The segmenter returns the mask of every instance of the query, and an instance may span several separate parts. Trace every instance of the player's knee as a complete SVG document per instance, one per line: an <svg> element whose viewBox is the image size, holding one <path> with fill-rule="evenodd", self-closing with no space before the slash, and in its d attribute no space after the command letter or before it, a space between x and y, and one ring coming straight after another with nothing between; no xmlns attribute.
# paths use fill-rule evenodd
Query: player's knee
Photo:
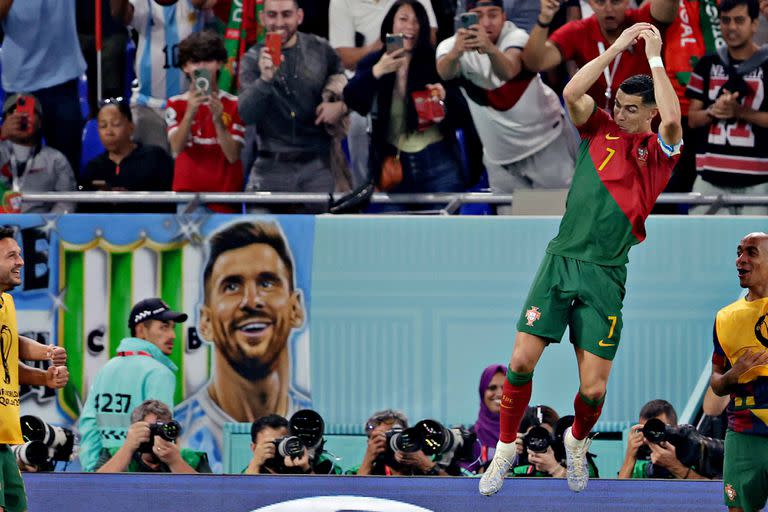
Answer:
<svg viewBox="0 0 768 512"><path fill-rule="evenodd" d="M514 352L510 360L509 367L513 372L522 374L529 373L533 371L535 367L535 361L528 357L524 353L518 352Z"/></svg>
<svg viewBox="0 0 768 512"><path fill-rule="evenodd" d="M580 386L580 392L587 400L597 401L601 399L605 396L607 387L607 382L596 382L585 385Z"/></svg>

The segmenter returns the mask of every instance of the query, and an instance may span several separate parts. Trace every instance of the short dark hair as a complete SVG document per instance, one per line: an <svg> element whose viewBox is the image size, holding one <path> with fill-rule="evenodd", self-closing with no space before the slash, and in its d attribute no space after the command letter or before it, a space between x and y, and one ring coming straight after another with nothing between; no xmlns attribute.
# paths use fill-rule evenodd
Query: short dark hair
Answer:
<svg viewBox="0 0 768 512"><path fill-rule="evenodd" d="M256 442L257 435L266 428L278 429L281 428L288 428L288 420L282 416L275 414L269 414L271 415L264 416L254 421L251 427L251 439L252 443Z"/></svg>
<svg viewBox="0 0 768 512"><path fill-rule="evenodd" d="M747 6L748 14L751 20L757 19L759 15L759 0L722 0L719 4L719 10L720 14L730 11L740 5L744 5Z"/></svg>
<svg viewBox="0 0 768 512"><path fill-rule="evenodd" d="M643 105L656 105L653 80L650 75L638 74L625 79L620 86L619 89L626 94L641 97Z"/></svg>
<svg viewBox="0 0 768 512"><path fill-rule="evenodd" d="M653 418L655 418L663 414L666 415L671 424L676 425L678 421L677 414L673 406L668 401L661 399L656 399L648 402L641 408L639 416L644 421Z"/></svg>
<svg viewBox="0 0 768 512"><path fill-rule="evenodd" d="M300 9L301 9L301 7L298 1L299 0L292 0L297 10ZM266 4L268 0L264 0L264 8L266 8Z"/></svg>
<svg viewBox="0 0 768 512"><path fill-rule="evenodd" d="M293 258L287 242L280 228L275 222L267 221L244 221L230 225L212 235L209 240L209 251L208 258L203 274L204 300L207 304L209 282L215 263L219 256L225 252L256 244L265 244L271 246L277 253L287 268L290 291L294 290L294 269Z"/></svg>
<svg viewBox="0 0 768 512"><path fill-rule="evenodd" d="M15 229L11 226L3 225L4 226L0 226L0 240L7 238L14 238L15 233Z"/></svg>
<svg viewBox="0 0 768 512"><path fill-rule="evenodd" d="M99 107L97 115L104 109L111 106L117 108L121 115L125 118L132 123L133 119L131 109L128 103L124 101L120 101L116 100L114 101L110 100L102 103Z"/></svg>
<svg viewBox="0 0 768 512"><path fill-rule="evenodd" d="M178 60L178 67L182 69L187 62L207 62L211 61L226 62L228 58L227 52L222 38L216 33L208 30L200 31L191 34L179 43L178 49L179 53Z"/></svg>

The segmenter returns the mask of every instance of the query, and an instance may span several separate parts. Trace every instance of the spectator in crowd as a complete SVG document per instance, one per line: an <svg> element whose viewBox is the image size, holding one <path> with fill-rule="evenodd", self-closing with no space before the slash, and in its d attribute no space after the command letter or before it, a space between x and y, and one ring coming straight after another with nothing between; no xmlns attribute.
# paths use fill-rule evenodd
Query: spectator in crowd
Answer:
<svg viewBox="0 0 768 512"><path fill-rule="evenodd" d="M75 13L75 0L0 0L0 20L4 37L1 57L2 69L2 85L7 94L25 92L36 96L48 118L42 130L46 144L64 154L72 169L78 169L80 164L81 136L83 124L78 91L78 78L85 72L86 66L78 43Z"/></svg>
<svg viewBox="0 0 768 512"><path fill-rule="evenodd" d="M752 232L743 237L737 247L736 267L740 286L748 290L747 295L719 310L716 316L713 337L712 371L710 385L717 396L731 396L728 408L728 430L726 434L724 450L723 478L725 505L733 512L762 510L766 503L768 487L763 477L768 470L768 422L764 412L768 407L766 390L768 386L768 349L766 345L766 319L764 309L768 295L768 235L764 232Z"/></svg>
<svg viewBox="0 0 768 512"><path fill-rule="evenodd" d="M222 38L213 32L204 31L191 34L179 44L179 65L189 81L189 90L180 95L169 99L166 114L169 141L172 152L176 158L172 190L180 192L241 192L243 188L243 172L240 156L244 141L244 128L239 116L237 97L218 88L218 75L227 58L226 50ZM230 205L210 205L211 209L221 212L235 212Z"/></svg>
<svg viewBox="0 0 768 512"><path fill-rule="evenodd" d="M691 128L702 128L703 133L696 147L696 169L698 174L692 191L708 195L725 194L768 194L768 154L765 149L768 144L768 98L762 93L768 86L768 50L759 48L752 40L758 25L758 0L723 0L720 4L720 25L726 47L703 57L697 64L689 82L687 94L691 99L688 122ZM768 206L724 206L720 211L727 214L742 214L765 215L768 211ZM709 205L691 207L690 213L700 214L708 211Z"/></svg>
<svg viewBox="0 0 768 512"><path fill-rule="evenodd" d="M34 96L27 94L13 94L7 97L3 105L4 120L0 133L3 139L0 143L0 185L7 191L2 205L5 212L40 213L50 212L57 213L73 212L74 204L68 202L42 203L20 202L16 193L31 192L66 192L75 190L76 182L72 169L65 156L56 149L43 144L43 128L48 121L43 122L43 110L40 101ZM18 112L20 102L34 103L34 109L31 114Z"/></svg>
<svg viewBox="0 0 768 512"><path fill-rule="evenodd" d="M329 8L329 41L340 57L344 68L348 71L347 76L351 77L359 62L366 56L383 48L383 44L380 35L382 22L396 0L381 0L374 2L367 0L331 0ZM366 183L369 179L369 152L370 139L368 133L368 122L365 116L353 111L350 115L350 125L347 140L350 154L352 178L355 185ZM438 26L435 14L429 0L419 0L428 14L430 31L433 43Z"/></svg>
<svg viewBox="0 0 768 512"><path fill-rule="evenodd" d="M268 32L280 34L281 55L273 55L270 48L261 43L251 47L242 59L240 82L241 88L239 106L240 115L247 124L256 125L259 150L251 171L247 189L253 191L333 193L335 185L330 163L331 137L324 126L338 124L347 111L343 101L323 102L322 93L330 87L340 93L345 81L339 58L326 41L314 35L301 33L296 30L303 19L303 10L299 8L296 0L266 0L264 7L264 22ZM310 205L306 207L308 212L322 211Z"/></svg>
<svg viewBox="0 0 768 512"><path fill-rule="evenodd" d="M461 463L461 467L465 470L472 473L481 473L492 458L498 441L499 429L499 415L503 383L506 373L506 366L494 364L485 368L481 374L479 387L480 405L477 420L470 430L478 436L473 453L473 461L466 463Z"/></svg>
<svg viewBox="0 0 768 512"><path fill-rule="evenodd" d="M368 439L366 451L360 465L348 470L349 474L365 475L394 476L426 475L433 476L449 476L447 472L421 450L408 453L398 451L394 452L387 444L387 432L396 429L408 429L408 419L402 412L388 409L376 412L366 421L365 429Z"/></svg>
<svg viewBox="0 0 768 512"><path fill-rule="evenodd" d="M315 453L314 449L302 448L302 454L298 456L280 455L278 445L290 435L289 428L289 422L282 416L275 414L271 414L260 418L251 425L251 443L252 459L242 473L255 475L264 474L340 474L341 470L329 457L325 452ZM287 445L283 444L284 450Z"/></svg>
<svg viewBox="0 0 768 512"><path fill-rule="evenodd" d="M165 120L165 111L168 99L183 93L188 87L185 76L179 64L178 44L189 35L202 29L204 22L202 10L214 7L217 0L198 0L178 1L171 3L154 0L111 0L111 16L138 31L138 44L135 62L136 66L137 86L134 90L131 99L135 129L134 138L145 145L154 145L170 151Z"/></svg>
<svg viewBox="0 0 768 512"><path fill-rule="evenodd" d="M129 38L128 31L121 21L112 17L111 13L110 0L98 0L101 4L101 22L102 38L101 61L102 98L119 97L123 96L126 88L126 77L127 45ZM98 95L97 90L98 83L97 76L97 59L95 33L95 1L76 1L76 26L81 50L87 65L88 104L91 117L96 117L99 106L97 102Z"/></svg>
<svg viewBox="0 0 768 512"><path fill-rule="evenodd" d="M202 338L214 344L213 375L208 383L178 406L174 415L181 424L184 445L207 453L214 472L221 473L223 430L225 422L249 422L272 413L288 416L297 410L308 407L309 400L293 387L291 377L290 340L292 332L303 325L305 314L301 290L296 288L293 257L287 241L277 224L265 220L233 223L210 236L208 255L203 276L203 304L200 310L198 330Z"/></svg>
<svg viewBox="0 0 768 512"><path fill-rule="evenodd" d="M624 462L619 472L618 478L661 478L684 479L706 479L693 469L685 466L677 459L675 447L669 441L658 444L650 442L645 438L642 429L645 423L652 418L660 419L665 425L677 426L678 422L677 414L673 406L665 400L656 399L648 402L641 409L639 415L639 423L631 427L628 439Z"/></svg>
<svg viewBox="0 0 768 512"><path fill-rule="evenodd" d="M479 23L469 28L459 28L455 36L442 42L437 49L437 71L444 80L458 78L465 94L484 149L484 160L492 189L498 192L510 192L522 188L565 188L570 184L575 158L575 142L565 120L562 108L555 93L543 83L539 76L526 70L521 59L521 49L528 37L526 33L505 19L502 0L467 0L468 11L478 15Z"/></svg>
<svg viewBox="0 0 768 512"><path fill-rule="evenodd" d="M172 186L174 162L168 153L156 146L147 146L132 140L134 129L131 110L126 102L116 99L107 99L100 108L97 117L100 140L106 151L86 164L81 181L85 190L136 191L170 191ZM109 212L161 212L170 211L167 205L140 204L108 204ZM88 211L104 211L103 207L87 208Z"/></svg>
<svg viewBox="0 0 768 512"><path fill-rule="evenodd" d="M172 406L176 381L175 373L178 369L169 357L174 347L175 336L174 329L176 324L187 320L187 314L173 311L159 298L148 298L140 301L133 306L128 321L131 336L122 340L117 349L117 355L101 368L91 383L86 400L79 418L80 442L79 458L84 471L95 471L102 449L118 448L122 446L131 425L131 404L141 403L149 399L158 400L170 407Z"/></svg>
<svg viewBox="0 0 768 512"><path fill-rule="evenodd" d="M97 472L102 473L140 472L149 473L211 473L206 453L178 447L174 439L165 439L162 434L152 430L162 424L169 425L173 420L170 408L161 401L150 399L143 402L131 412L131 423L122 446L102 449L97 466Z"/></svg>
<svg viewBox="0 0 768 512"><path fill-rule="evenodd" d="M589 4L594 11L595 15L567 23L548 37L550 24L561 6L559 0L541 0L541 10L522 53L522 58L526 68L536 72L550 69L565 61L574 61L580 68L604 52L617 39L624 29L638 22L653 23L660 27L671 22L676 18L679 5L678 0L649 0L638 9L628 9L629 0L590 0ZM611 110L619 85L632 74L651 74L645 54L643 42L641 40L633 47L619 54L613 62L588 91L589 96L596 99L598 107Z"/></svg>
<svg viewBox="0 0 768 512"><path fill-rule="evenodd" d="M454 133L442 123L443 119L426 115L417 107L415 95L425 94L424 103L445 100L446 92L436 71L434 51L429 39L427 12L417 0L399 0L394 3L381 25L380 38L383 44L388 34L403 34L403 48L374 51L358 64L357 71L344 91L344 98L349 107L363 115L372 114L372 129L369 162L371 175L377 182L387 158L394 157L402 167L402 180L387 191L397 193L440 192L458 192L464 190L465 184ZM450 104L445 110L450 114Z"/></svg>

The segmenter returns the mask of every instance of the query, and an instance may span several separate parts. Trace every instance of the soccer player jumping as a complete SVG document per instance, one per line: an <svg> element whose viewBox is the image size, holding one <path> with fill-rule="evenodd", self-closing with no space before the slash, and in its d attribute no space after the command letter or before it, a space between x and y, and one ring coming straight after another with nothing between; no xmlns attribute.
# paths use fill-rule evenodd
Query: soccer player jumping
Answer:
<svg viewBox="0 0 768 512"><path fill-rule="evenodd" d="M514 442L519 425L531 397L533 371L546 345L560 341L568 325L578 364L580 386L574 401L575 421L565 434L568 485L574 492L585 490L588 480L586 455L590 442L588 435L600 416L613 359L619 344L622 325L622 310L629 248L645 239L644 222L669 179L680 154L682 132L680 106L660 57L662 42L658 29L649 23L638 23L626 29L606 51L580 69L567 85L563 94L572 120L580 132L581 143L574 176L558 235L551 241L530 290L517 325L518 332L504 385L501 406L500 439L491 464L480 480L480 494L491 495L500 490L516 454ZM611 71L623 52L634 46L634 51L645 51L653 76L634 75L623 82L616 96L613 119L586 92L603 73ZM661 119L658 136L651 131L651 123L658 112Z"/></svg>

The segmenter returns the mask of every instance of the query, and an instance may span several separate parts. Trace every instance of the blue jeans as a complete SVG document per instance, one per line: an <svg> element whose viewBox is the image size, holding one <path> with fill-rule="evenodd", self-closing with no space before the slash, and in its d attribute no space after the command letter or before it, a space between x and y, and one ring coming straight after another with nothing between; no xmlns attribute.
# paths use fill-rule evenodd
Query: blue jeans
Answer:
<svg viewBox="0 0 768 512"><path fill-rule="evenodd" d="M442 140L428 146L421 151L414 153L401 152L400 156L403 172L403 181L388 192L391 194L408 193L426 193L461 192L465 190L465 179L463 171L459 162L455 156L455 151L447 140ZM371 212L389 212L434 209L437 205L425 205L389 204L387 205L374 205Z"/></svg>

